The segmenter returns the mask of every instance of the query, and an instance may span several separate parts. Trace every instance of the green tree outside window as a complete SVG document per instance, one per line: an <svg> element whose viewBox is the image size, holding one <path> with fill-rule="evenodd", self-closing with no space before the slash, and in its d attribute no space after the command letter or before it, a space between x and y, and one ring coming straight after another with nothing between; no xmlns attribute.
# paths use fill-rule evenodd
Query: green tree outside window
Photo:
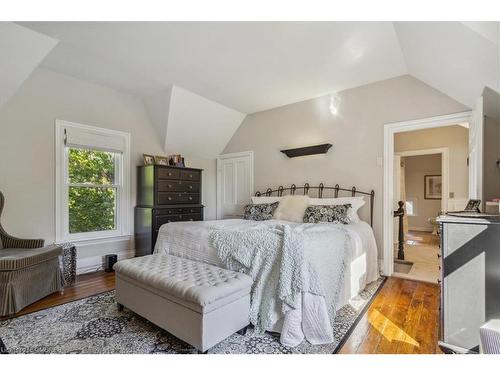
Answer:
<svg viewBox="0 0 500 375"><path fill-rule="evenodd" d="M116 154L108 152L71 148L68 151L68 171L69 233L80 233L111 230L116 229L116 210L117 188L115 184L115 160Z"/></svg>

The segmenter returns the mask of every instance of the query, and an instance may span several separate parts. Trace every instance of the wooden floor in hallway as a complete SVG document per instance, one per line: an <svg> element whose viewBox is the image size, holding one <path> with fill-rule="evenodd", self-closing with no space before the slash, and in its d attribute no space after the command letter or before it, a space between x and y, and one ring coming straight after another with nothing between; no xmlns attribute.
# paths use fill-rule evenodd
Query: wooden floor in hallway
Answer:
<svg viewBox="0 0 500 375"><path fill-rule="evenodd" d="M360 320L340 351L344 354L355 353L371 354L384 353L424 353L428 354L441 353L437 345L439 322L439 285L396 278L388 278L370 306ZM23 309L17 316L26 314L69 302L114 289L115 285L114 273L98 272L79 276L75 285L67 288L61 293L55 293Z"/></svg>

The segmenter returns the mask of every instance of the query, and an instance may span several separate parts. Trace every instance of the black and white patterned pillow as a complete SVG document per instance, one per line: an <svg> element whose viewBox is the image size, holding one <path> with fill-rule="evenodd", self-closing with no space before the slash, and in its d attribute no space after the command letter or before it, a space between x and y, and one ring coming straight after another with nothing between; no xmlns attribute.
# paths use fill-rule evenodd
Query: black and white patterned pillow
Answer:
<svg viewBox="0 0 500 375"><path fill-rule="evenodd" d="M280 202L273 202L275 203L255 204L249 204L245 206L244 215L244 219L249 220L261 221L268 220L272 219L274 212L278 206Z"/></svg>
<svg viewBox="0 0 500 375"><path fill-rule="evenodd" d="M303 222L308 223L332 223L349 224L351 219L348 216L348 211L352 204L346 204L344 205L318 205L308 206L304 214Z"/></svg>

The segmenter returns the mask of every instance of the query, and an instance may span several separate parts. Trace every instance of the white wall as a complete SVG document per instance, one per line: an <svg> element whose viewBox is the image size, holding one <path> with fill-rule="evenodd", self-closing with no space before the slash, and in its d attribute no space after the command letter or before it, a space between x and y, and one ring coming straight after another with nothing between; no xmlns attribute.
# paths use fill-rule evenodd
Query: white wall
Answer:
<svg viewBox="0 0 500 375"><path fill-rule="evenodd" d="M17 90L33 71L54 47L58 41L45 35L11 22L0 22L0 109Z"/></svg>
<svg viewBox="0 0 500 375"><path fill-rule="evenodd" d="M441 200L425 199L424 175L438 175L442 174L441 163L442 154L430 154L428 155L423 155L403 157L402 160L405 166L405 186L407 199L417 199L417 215L413 216L408 216L408 229L413 230L417 230L432 231L433 227L429 222L428 218L437 216L441 209Z"/></svg>
<svg viewBox="0 0 500 375"><path fill-rule="evenodd" d="M375 190L374 230L380 250L382 242L382 205L383 167L376 161L383 156L383 124L459 112L467 109L463 105L446 96L440 92L409 76L403 76L339 92L340 101L339 113L335 117L329 112L330 96L325 96L253 114L247 116L226 147L224 153L254 150L255 176L255 189L263 189L270 186L310 183L340 184L349 187L354 185L360 190ZM328 154L308 157L290 159L278 151L284 148L312 145L328 142L334 144Z"/></svg>
<svg viewBox="0 0 500 375"><path fill-rule="evenodd" d="M6 205L2 218L2 223L6 230L16 236L44 238L48 244L53 242L55 237L55 119L59 119L106 128L129 132L131 136L131 218L136 199L136 165L142 165L142 153L162 155L162 143L151 123L142 101L136 97L44 69L37 69L0 112L0 189L6 197ZM204 188L203 195L207 218L215 218L215 160L192 158L186 155L188 166L204 168ZM92 264L91 258L115 251L127 252L134 249L133 241L79 247L79 264Z"/></svg>

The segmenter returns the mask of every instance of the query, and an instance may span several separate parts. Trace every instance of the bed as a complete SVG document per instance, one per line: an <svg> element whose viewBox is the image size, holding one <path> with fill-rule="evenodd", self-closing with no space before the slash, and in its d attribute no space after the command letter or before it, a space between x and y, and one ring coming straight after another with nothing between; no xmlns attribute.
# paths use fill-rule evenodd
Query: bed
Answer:
<svg viewBox="0 0 500 375"><path fill-rule="evenodd" d="M175 222L166 224L160 228L154 252L170 254L225 268L219 256L210 239L211 232L215 229L236 230L247 230L251 228L274 228L278 226L287 226L303 232L304 238L304 248L307 258L315 267L325 288L325 293L329 293L328 283L331 278L331 259L337 245L329 241L329 232L336 228L340 228L347 233L347 260L344 274L340 289L335 294L336 303L335 307L337 311L347 304L363 290L367 284L377 280L379 276L377 248L372 228L368 222L361 220L347 224L333 224L325 223L315 224L301 223L279 220L254 221L241 219L226 219L220 220L197 222ZM331 188L334 197L338 197L341 191L349 192L352 197L356 195L364 194L369 196L370 223L373 217L373 191L368 193L360 192L355 189L342 189L338 185L329 188L321 184L316 188L318 199L325 198L324 192ZM269 189L263 194L257 192L256 196L272 197L274 192L279 198L285 194L294 195L298 189L293 184L290 188ZM270 330L277 332L281 332L284 321L277 321ZM310 188L307 183L303 188L303 195L310 195Z"/></svg>
<svg viewBox="0 0 500 375"><path fill-rule="evenodd" d="M217 227L235 228L262 225L274 226L276 224L283 224L295 227L302 224L276 220L270 220L263 222L251 222L241 219L226 219L213 221L195 222L178 222L165 224L160 230L154 252L174 255L222 267L224 266L218 256L215 248L210 244L209 235L212 228ZM339 309L362 291L368 283L375 281L379 277L377 248L372 229L368 223L363 221L344 225L350 236L351 247L349 251L348 265L344 279L343 287L337 303ZM318 248L314 244L308 248ZM321 267L321 261L316 265ZM321 260L321 255L317 258Z"/></svg>

